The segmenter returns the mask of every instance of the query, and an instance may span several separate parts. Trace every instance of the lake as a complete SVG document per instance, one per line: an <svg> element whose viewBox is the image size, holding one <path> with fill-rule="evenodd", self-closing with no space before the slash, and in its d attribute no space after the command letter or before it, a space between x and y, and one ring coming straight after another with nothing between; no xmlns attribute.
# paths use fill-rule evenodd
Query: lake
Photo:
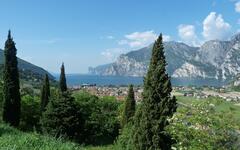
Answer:
<svg viewBox="0 0 240 150"><path fill-rule="evenodd" d="M127 85L131 84L138 85L142 85L143 83L143 77L134 77L114 76L103 76L93 75L73 74L69 74L67 75L66 76L68 85L71 86L77 86L83 84L95 84L99 86L108 85L117 85L115 86L123 85ZM224 85L228 83L226 82L222 82L215 79L188 79L184 78L180 79L173 78L171 79L173 86L187 86L191 85L198 86L203 86L207 85L210 86L214 86L219 87ZM56 79L60 78L59 77L59 75L55 75Z"/></svg>

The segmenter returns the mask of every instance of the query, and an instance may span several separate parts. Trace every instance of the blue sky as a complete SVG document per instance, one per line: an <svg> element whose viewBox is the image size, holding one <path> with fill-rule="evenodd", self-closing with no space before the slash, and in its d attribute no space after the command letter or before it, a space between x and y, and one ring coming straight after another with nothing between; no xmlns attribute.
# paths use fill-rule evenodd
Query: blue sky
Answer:
<svg viewBox="0 0 240 150"><path fill-rule="evenodd" d="M0 0L0 47L3 48L8 29L11 29L18 51L18 56L44 68L51 72L59 72L60 62L65 62L66 69L67 73L87 73L88 67L112 62L120 54L146 46L154 41L158 34L162 32L166 41L171 40L180 41L197 46L207 40L216 39L226 40L239 31L240 27L240 3L236 0L41 0L37 1L31 0Z"/></svg>

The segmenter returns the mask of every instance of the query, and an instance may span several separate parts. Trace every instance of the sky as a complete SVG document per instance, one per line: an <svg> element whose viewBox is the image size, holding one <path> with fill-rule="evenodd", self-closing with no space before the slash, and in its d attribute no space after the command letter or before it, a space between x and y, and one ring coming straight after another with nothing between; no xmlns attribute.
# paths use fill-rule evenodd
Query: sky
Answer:
<svg viewBox="0 0 240 150"><path fill-rule="evenodd" d="M37 1L33 0L0 0L0 48L4 49L4 43L7 37L7 33L10 28L18 51L18 57L44 68L52 73L59 73L61 62L64 62L67 73L87 73L90 66L95 66L113 62L121 54L147 46L153 42L161 32L165 41L175 41L184 42L193 46L199 46L208 40L212 40L216 39L223 40L228 40L235 34L240 31L240 0L141 0L41 0Z"/></svg>

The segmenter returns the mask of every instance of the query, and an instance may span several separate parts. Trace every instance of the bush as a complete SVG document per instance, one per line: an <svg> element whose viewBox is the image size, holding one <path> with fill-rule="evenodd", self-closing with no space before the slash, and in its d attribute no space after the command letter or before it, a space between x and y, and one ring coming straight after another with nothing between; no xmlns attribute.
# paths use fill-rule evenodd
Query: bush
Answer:
<svg viewBox="0 0 240 150"><path fill-rule="evenodd" d="M79 140L80 134L81 134L82 126L83 123L81 117L82 116L80 113L73 97L71 97L69 93L63 93L58 96L54 97L50 97L50 100L43 115L41 119L42 128L44 133L47 133L53 136L60 137L68 138L70 139Z"/></svg>
<svg viewBox="0 0 240 150"><path fill-rule="evenodd" d="M119 104L114 97L107 97L99 98L96 96L91 95L85 92L80 92L76 94L75 93L75 97L82 115L85 123L84 125L84 129L83 138L85 143L87 144L100 145L109 144L113 142L118 135L119 128L120 126L118 118L118 110Z"/></svg>
<svg viewBox="0 0 240 150"><path fill-rule="evenodd" d="M21 112L20 129L21 129L25 131L33 131L35 129L39 130L40 126L39 124L39 120L41 115L40 110L40 99L38 97L34 97L29 95L26 95L22 97L21 104Z"/></svg>
<svg viewBox="0 0 240 150"><path fill-rule="evenodd" d="M116 143L115 143L119 149L126 150L132 150L134 149L133 145L133 141L131 136L133 131L133 124L132 122L128 122L130 123L126 124L120 133L120 134L117 139Z"/></svg>
<svg viewBox="0 0 240 150"><path fill-rule="evenodd" d="M203 102L199 104L194 105L191 109L183 107L179 107L177 113L172 117L171 123L168 127L168 130L176 140L177 144L173 146L182 149L240 149L239 140L238 125L236 124L236 120L233 119L231 112L217 112L214 107L211 107L210 104L212 104L214 100L210 99ZM214 101L219 104L219 99Z"/></svg>
<svg viewBox="0 0 240 150"><path fill-rule="evenodd" d="M23 96L28 95L33 96L37 94L35 93L33 88L31 87L26 87L28 86L21 88L21 95Z"/></svg>

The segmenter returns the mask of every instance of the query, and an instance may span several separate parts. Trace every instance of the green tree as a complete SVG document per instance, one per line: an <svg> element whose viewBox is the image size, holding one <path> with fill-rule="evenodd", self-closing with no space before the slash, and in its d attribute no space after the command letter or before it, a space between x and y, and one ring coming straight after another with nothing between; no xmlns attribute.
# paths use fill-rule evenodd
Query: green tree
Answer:
<svg viewBox="0 0 240 150"><path fill-rule="evenodd" d="M80 112L75 102L75 99L67 92L63 92L65 93L58 94L58 96L53 97L51 96L49 103L46 108L46 111L44 111L42 116L41 121L43 132L50 134L57 137L61 136L72 139L76 139L80 135L82 128L82 121Z"/></svg>
<svg viewBox="0 0 240 150"><path fill-rule="evenodd" d="M39 130L40 128L39 120L41 115L40 108L39 110L40 100L38 96L24 95L21 99L21 119L19 127L21 130L28 131L34 131L34 129Z"/></svg>
<svg viewBox="0 0 240 150"><path fill-rule="evenodd" d="M3 84L3 97L4 101L3 108L3 121L13 126L18 126L20 121L21 105L21 101L19 89L20 89L19 82L19 77L18 66L17 55L16 57L17 50L15 46L15 43L12 38L10 30L9 29L8 36L8 37L5 43L4 55L5 57L4 67L3 78L4 83Z"/></svg>
<svg viewBox="0 0 240 150"><path fill-rule="evenodd" d="M49 78L47 74L46 74L44 79L41 91L41 112L45 111L45 107L46 107L49 101L50 93L50 89Z"/></svg>
<svg viewBox="0 0 240 150"><path fill-rule="evenodd" d="M170 78L166 72L165 68L167 64L165 59L164 52L164 48L162 40L162 33L158 38L155 42L153 47L151 60L148 72L144 80L144 86L143 99L140 108L136 113L134 123L133 142L135 149L142 150L148 149L153 150L159 149L166 150L172 149L171 148L172 143L173 145L173 141L170 135L165 131L165 127L169 124L168 120L173 114L176 110L177 107L176 98L171 96L172 87L171 86Z"/></svg>
<svg viewBox="0 0 240 150"><path fill-rule="evenodd" d="M130 85L129 87L128 94L126 98L125 103L123 114L122 122L122 126L126 125L132 118L133 117L135 113L135 109L136 105L135 98L134 94L133 85Z"/></svg>
<svg viewBox="0 0 240 150"><path fill-rule="evenodd" d="M61 92L63 92L67 91L67 85L66 81L65 70L64 64L63 62L61 68L60 81L60 88Z"/></svg>
<svg viewBox="0 0 240 150"><path fill-rule="evenodd" d="M74 96L82 115L83 116L84 128L81 141L82 141L86 144L95 145L101 145L112 144L116 138L119 134L120 124L118 116L119 114L118 110L121 103L117 101L115 97L106 96L100 98L96 96L89 93L83 91L79 91L74 93Z"/></svg>

